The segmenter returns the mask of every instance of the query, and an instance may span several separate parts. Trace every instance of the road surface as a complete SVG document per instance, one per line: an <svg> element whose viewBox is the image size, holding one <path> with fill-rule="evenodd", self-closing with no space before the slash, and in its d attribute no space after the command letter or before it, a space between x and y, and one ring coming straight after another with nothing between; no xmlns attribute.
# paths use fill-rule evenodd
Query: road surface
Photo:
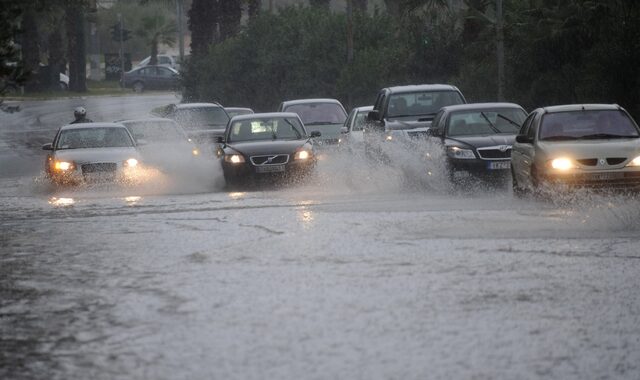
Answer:
<svg viewBox="0 0 640 380"><path fill-rule="evenodd" d="M21 113L0 115L0 376L4 379L460 379L640 379L640 202L625 197L584 194L557 197L550 201L514 199L508 189L476 186L463 191L453 189L419 156L395 168L369 166L358 156L336 155L321 161L317 175L305 183L232 192L224 189L216 162L189 182L157 177L146 187L101 186L66 189L52 188L38 172L44 156L38 147L52 137L56 128L70 117L74 106L83 105L96 122L143 116L153 107L175 101L172 95L74 99L23 104Z"/></svg>

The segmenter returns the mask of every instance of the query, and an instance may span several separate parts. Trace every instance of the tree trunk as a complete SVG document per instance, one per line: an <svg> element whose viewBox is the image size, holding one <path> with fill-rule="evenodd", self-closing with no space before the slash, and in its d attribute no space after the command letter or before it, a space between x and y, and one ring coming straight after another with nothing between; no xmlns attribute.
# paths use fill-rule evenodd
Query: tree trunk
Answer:
<svg viewBox="0 0 640 380"><path fill-rule="evenodd" d="M219 2L220 26L220 40L223 41L237 34L240 28L242 13L242 8L240 0L223 0Z"/></svg>
<svg viewBox="0 0 640 380"><path fill-rule="evenodd" d="M261 0L248 0L248 11L249 17L250 19L256 16L259 12L261 8Z"/></svg>
<svg viewBox="0 0 640 380"><path fill-rule="evenodd" d="M85 30L84 9L80 6L74 6L70 5L66 7L66 20L68 44L69 72L69 90L76 92L87 92L86 81L86 57Z"/></svg>
<svg viewBox="0 0 640 380"><path fill-rule="evenodd" d="M151 49L150 60L149 65L157 65L158 61L157 54L158 56L158 37L159 36L155 35L151 42Z"/></svg>
<svg viewBox="0 0 640 380"><path fill-rule="evenodd" d="M367 12L368 0L352 0L352 2L353 10L357 12L365 13Z"/></svg>
<svg viewBox="0 0 640 380"><path fill-rule="evenodd" d="M52 89L59 89L59 74L66 71L64 57L64 50L62 36L60 28L55 28L49 36L48 43L49 47L48 58L50 69L50 83ZM55 21L63 21L58 19Z"/></svg>
<svg viewBox="0 0 640 380"><path fill-rule="evenodd" d="M188 13L189 20L188 22L191 33L191 54L194 58L206 55L209 45L215 42L218 19L218 2L215 0L193 0L191 8Z"/></svg>
<svg viewBox="0 0 640 380"><path fill-rule="evenodd" d="M39 70L40 56L38 33L38 27L36 19L36 11L30 6L25 12L23 16L22 26L24 33L21 40L22 58L26 71L34 73L34 74L25 86L25 90L28 92L36 91L40 89L40 81L42 78L38 74Z"/></svg>

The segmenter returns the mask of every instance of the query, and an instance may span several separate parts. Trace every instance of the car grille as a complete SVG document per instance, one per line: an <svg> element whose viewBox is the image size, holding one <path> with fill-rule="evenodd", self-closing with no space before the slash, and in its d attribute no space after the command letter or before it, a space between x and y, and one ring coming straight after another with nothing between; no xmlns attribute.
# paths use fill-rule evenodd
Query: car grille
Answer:
<svg viewBox="0 0 640 380"><path fill-rule="evenodd" d="M481 148L477 149L480 158L485 159L510 159L511 155L511 146L509 146L504 150L497 147Z"/></svg>
<svg viewBox="0 0 640 380"><path fill-rule="evenodd" d="M614 172L606 173L601 172L599 173L590 173L578 174L562 178L554 178L552 181L572 186L579 187L592 188L596 189L599 188L622 189L640 188L640 172ZM604 173L605 177L601 177Z"/></svg>
<svg viewBox="0 0 640 380"><path fill-rule="evenodd" d="M610 165L616 165L620 164L626 160L626 158L607 158L607 163Z"/></svg>
<svg viewBox="0 0 640 380"><path fill-rule="evenodd" d="M596 166L598 162L598 159L596 158L591 158L589 159L578 159L577 161L581 164L585 166Z"/></svg>
<svg viewBox="0 0 640 380"><path fill-rule="evenodd" d="M253 164L257 166L268 165L277 165L286 164L289 159L289 155L283 154L278 155L271 155L255 156L251 156L250 159Z"/></svg>
<svg viewBox="0 0 640 380"><path fill-rule="evenodd" d="M81 167L83 174L92 173L106 173L115 172L117 169L117 163L94 163L92 164L85 164L81 165Z"/></svg>

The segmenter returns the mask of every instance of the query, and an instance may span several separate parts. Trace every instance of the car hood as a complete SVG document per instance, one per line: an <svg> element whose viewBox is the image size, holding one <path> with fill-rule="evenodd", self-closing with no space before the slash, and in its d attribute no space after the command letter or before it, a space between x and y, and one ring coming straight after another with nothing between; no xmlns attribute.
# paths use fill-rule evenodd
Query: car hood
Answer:
<svg viewBox="0 0 640 380"><path fill-rule="evenodd" d="M269 140L265 141L243 142L235 143L231 143L226 146L227 149L231 149L248 156L274 154L292 154L299 148L303 146L307 143L307 140Z"/></svg>
<svg viewBox="0 0 640 380"><path fill-rule="evenodd" d="M548 157L566 156L575 159L601 158L614 157L624 157L632 159L640 155L640 138L634 138L632 139L585 140L567 141L539 141L537 146L542 154Z"/></svg>
<svg viewBox="0 0 640 380"><path fill-rule="evenodd" d="M310 133L313 131L319 131L322 135L318 138L314 138L317 140L334 140L338 139L341 135L341 128L345 125L341 124L315 124L306 126L305 127L308 133Z"/></svg>
<svg viewBox="0 0 640 380"><path fill-rule="evenodd" d="M427 121L407 120L387 120L385 123L386 130L403 130L420 129L427 130L431 125L431 120Z"/></svg>
<svg viewBox="0 0 640 380"><path fill-rule="evenodd" d="M77 149L73 149L57 150L55 153L56 160L71 161L78 163L92 163L115 162L122 162L130 158L140 159L139 153L134 147L119 148L114 147L110 148L99 148Z"/></svg>
<svg viewBox="0 0 640 380"><path fill-rule="evenodd" d="M502 134L498 135L474 136L469 136L447 137L444 144L448 146L453 145L463 145L470 146L476 148L482 148L486 147L506 145L511 146L515 141L515 135L509 134Z"/></svg>

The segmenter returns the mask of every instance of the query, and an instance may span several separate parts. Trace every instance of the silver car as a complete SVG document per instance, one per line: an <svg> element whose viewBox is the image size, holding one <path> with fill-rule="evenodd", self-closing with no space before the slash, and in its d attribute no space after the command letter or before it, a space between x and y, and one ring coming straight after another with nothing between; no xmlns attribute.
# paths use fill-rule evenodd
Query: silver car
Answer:
<svg viewBox="0 0 640 380"><path fill-rule="evenodd" d="M512 148L512 173L514 194L518 195L550 185L560 185L568 187L640 189L640 130L627 111L618 105L586 104L547 107L534 110L525 121Z"/></svg>
<svg viewBox="0 0 640 380"><path fill-rule="evenodd" d="M78 184L91 181L135 181L139 175L140 156L137 150L134 140L128 130L122 125L111 123L79 123L60 127L52 143L44 144L42 149L48 152L45 163L45 171L47 175L55 184Z"/></svg>

